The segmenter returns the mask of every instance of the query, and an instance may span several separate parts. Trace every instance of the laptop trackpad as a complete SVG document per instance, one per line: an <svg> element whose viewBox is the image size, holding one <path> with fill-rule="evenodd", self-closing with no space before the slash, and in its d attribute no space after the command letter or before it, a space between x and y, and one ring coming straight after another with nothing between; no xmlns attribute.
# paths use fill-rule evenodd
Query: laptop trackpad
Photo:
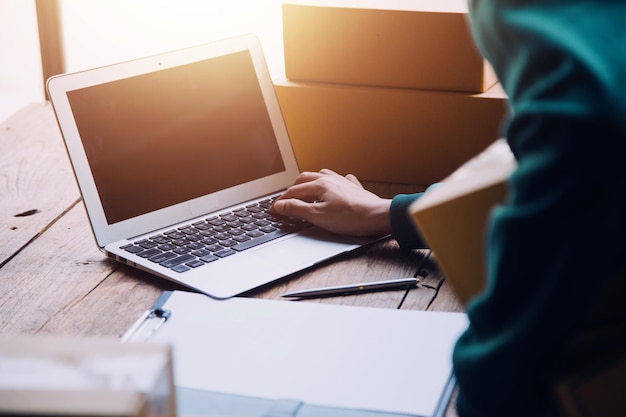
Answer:
<svg viewBox="0 0 626 417"><path fill-rule="evenodd" d="M205 293L220 297L229 297L273 281L312 266L323 260L327 259L358 247L359 239L347 238L331 234L312 228L298 234L268 243L262 247L252 248L241 253L207 265L207 272L203 272L202 268L198 268L193 284ZM209 274L216 277L229 276L228 280L211 280L206 278Z"/></svg>
<svg viewBox="0 0 626 417"><path fill-rule="evenodd" d="M300 268L313 265L320 261L349 250L356 248L355 244L345 242L342 238L323 240L318 237L312 236L305 233L288 238L258 249L252 254L256 257L260 257L271 264L281 265L289 268L300 267Z"/></svg>

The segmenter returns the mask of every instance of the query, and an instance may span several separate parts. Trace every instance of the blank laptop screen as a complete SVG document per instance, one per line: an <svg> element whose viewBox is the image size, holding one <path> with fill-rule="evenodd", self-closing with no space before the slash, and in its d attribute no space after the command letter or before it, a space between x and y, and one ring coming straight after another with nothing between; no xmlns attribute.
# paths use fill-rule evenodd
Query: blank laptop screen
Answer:
<svg viewBox="0 0 626 417"><path fill-rule="evenodd" d="M228 55L68 92L68 98L104 210L108 225L285 170L279 149L249 52L243 51Z"/></svg>

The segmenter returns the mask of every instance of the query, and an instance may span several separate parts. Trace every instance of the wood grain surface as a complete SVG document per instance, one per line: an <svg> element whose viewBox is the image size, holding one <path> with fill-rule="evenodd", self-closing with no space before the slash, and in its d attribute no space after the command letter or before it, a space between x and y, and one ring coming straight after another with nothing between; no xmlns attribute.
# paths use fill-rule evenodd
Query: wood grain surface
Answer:
<svg viewBox="0 0 626 417"><path fill-rule="evenodd" d="M106 258L96 245L50 104L37 102L20 111L0 126L0 334L42 334L120 337L143 312L150 307L163 290L183 288L178 285ZM405 277L419 277L419 286L409 290L377 292L358 295L332 297L303 301L414 310L464 311L429 250L402 251L393 239L385 238L378 242L248 293L244 296L278 299L286 292L304 289ZM363 183L367 188L383 197L424 190L422 185ZM453 408L449 407L446 417L455 416Z"/></svg>

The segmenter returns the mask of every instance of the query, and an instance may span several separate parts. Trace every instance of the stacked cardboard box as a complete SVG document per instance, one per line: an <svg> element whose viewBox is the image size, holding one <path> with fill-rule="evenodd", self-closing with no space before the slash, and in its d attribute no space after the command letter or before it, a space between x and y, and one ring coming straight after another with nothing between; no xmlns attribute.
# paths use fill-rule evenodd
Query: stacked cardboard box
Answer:
<svg viewBox="0 0 626 417"><path fill-rule="evenodd" d="M318 170L326 166L343 174L350 172L365 180L428 184L442 179L497 138L506 107L506 97L490 67L474 47L467 23L467 8L465 0L298 0L289 0L283 4L283 28L286 78L274 80L278 96L301 170Z"/></svg>
<svg viewBox="0 0 626 417"><path fill-rule="evenodd" d="M0 336L0 416L62 416L155 417L176 417L176 405L171 346L163 344L123 344L113 338L80 338L45 335L41 336Z"/></svg>

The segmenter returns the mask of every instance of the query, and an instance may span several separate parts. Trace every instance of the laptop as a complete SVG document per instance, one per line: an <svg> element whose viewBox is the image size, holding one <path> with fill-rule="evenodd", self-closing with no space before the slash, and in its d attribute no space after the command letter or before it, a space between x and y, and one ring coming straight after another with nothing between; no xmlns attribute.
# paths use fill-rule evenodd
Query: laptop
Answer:
<svg viewBox="0 0 626 417"><path fill-rule="evenodd" d="M259 41L253 34L238 37L85 71L55 76L48 80L47 88L98 247L109 257L217 298L228 298L256 288L368 243L373 240L335 235L314 227L300 219L275 217L266 211L275 197L292 184L299 172L296 160Z"/></svg>

